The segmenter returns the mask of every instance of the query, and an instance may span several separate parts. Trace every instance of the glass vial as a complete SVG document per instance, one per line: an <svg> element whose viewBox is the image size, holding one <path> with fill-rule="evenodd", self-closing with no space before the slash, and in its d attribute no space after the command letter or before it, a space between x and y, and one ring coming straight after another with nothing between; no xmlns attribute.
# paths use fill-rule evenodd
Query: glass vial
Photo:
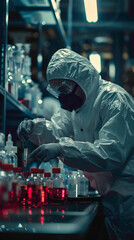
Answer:
<svg viewBox="0 0 134 240"><path fill-rule="evenodd" d="M55 202L57 203L64 202L66 198L66 194L65 183L64 179L61 177L60 172L60 168L52 168L53 178L52 177L53 181L53 188L49 189L49 200L54 203Z"/></svg>
<svg viewBox="0 0 134 240"><path fill-rule="evenodd" d="M28 205L30 206L37 207L42 205L41 197L43 196L41 196L42 192L42 185L40 180L37 174L38 174L38 169L36 168L31 168L31 175L30 180L28 184Z"/></svg>
<svg viewBox="0 0 134 240"><path fill-rule="evenodd" d="M78 196L78 185L77 176L77 172L75 171L69 171L68 176L68 198L77 198Z"/></svg>

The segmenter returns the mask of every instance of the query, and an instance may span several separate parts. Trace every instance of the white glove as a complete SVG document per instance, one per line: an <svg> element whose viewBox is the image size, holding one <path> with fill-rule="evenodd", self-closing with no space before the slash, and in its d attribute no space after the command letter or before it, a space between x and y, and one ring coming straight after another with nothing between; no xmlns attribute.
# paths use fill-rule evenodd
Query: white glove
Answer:
<svg viewBox="0 0 134 240"><path fill-rule="evenodd" d="M55 158L61 154L61 147L59 143L51 143L47 144L43 144L37 148L30 154L29 155L28 160L29 158L29 163L33 163L32 162L37 160L38 164L42 162L42 161L46 162L50 160Z"/></svg>
<svg viewBox="0 0 134 240"><path fill-rule="evenodd" d="M17 130L17 134L20 139L20 140L24 141L27 140L32 132L33 128L35 124L34 124L33 120L23 120L19 125L18 129Z"/></svg>

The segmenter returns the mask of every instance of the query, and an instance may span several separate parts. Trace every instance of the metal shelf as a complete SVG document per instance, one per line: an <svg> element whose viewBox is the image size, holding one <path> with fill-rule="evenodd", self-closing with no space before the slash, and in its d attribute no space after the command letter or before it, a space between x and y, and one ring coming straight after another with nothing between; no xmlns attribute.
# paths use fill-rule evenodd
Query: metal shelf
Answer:
<svg viewBox="0 0 134 240"><path fill-rule="evenodd" d="M22 104L17 101L5 90L7 71L7 65L6 67L7 60L7 56L8 26L9 4L9 0L2 0L0 3L0 33L2 37L0 39L0 100L1 112L0 131L6 132L8 127L13 125L17 127L17 124L26 117L34 119L32 118L38 117L33 114ZM27 23L25 15L30 14L34 15L28 15L33 17L35 21L35 26L38 28L40 24L47 26L55 26L58 28L59 34L63 42L65 47L69 47L68 40L61 21L60 12L55 0L44 0L40 1L36 0L30 4L30 1L24 0L19 1L17 0L10 0L10 4L12 2L14 6L13 11L17 11L24 20L27 25ZM30 24L33 24L30 21L30 16L28 19ZM14 116L14 121L13 119Z"/></svg>
<svg viewBox="0 0 134 240"><path fill-rule="evenodd" d="M5 95L5 89L4 88L0 86L0 95L1 93L4 97Z"/></svg>
<svg viewBox="0 0 134 240"><path fill-rule="evenodd" d="M2 94L5 98L6 96L7 104L7 108L6 110L10 112L16 110L18 110L22 112L22 115L26 116L33 119L33 118L37 117L35 115L31 113L29 109L22 104L20 103L10 94L3 88L0 85L0 94Z"/></svg>
<svg viewBox="0 0 134 240"><path fill-rule="evenodd" d="M29 3L29 1L20 0L22 1L20 3L18 0L14 0L13 2L15 9L16 12L20 12L19 13L24 20L26 24L31 24L38 27L39 25L46 26L56 26L59 32L61 38L63 42L65 47L70 48L69 43L67 38L66 33L63 26L60 15L60 11L58 8L55 0L45 0L39 3L37 2L39 1L35 1L31 3Z"/></svg>

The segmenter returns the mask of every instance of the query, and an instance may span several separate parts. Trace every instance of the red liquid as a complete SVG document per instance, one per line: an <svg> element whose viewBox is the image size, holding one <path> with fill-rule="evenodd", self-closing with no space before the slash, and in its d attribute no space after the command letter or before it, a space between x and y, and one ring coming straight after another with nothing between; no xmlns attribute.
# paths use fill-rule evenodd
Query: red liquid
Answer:
<svg viewBox="0 0 134 240"><path fill-rule="evenodd" d="M7 209L8 205L8 198L9 200L7 187L4 183L3 185L0 185L0 209Z"/></svg>
<svg viewBox="0 0 134 240"><path fill-rule="evenodd" d="M19 100L19 102L26 106L29 110L30 108L30 101L26 99L22 99L24 100Z"/></svg>
<svg viewBox="0 0 134 240"><path fill-rule="evenodd" d="M42 191L41 199L42 205L47 205L48 203L48 187L46 186L44 186L42 190Z"/></svg>
<svg viewBox="0 0 134 240"><path fill-rule="evenodd" d="M12 188L8 193L8 206L9 208L13 208L17 206L16 205L18 199L16 198L18 198L17 185L18 185L17 182L12 182L12 184L11 188Z"/></svg>
<svg viewBox="0 0 134 240"><path fill-rule="evenodd" d="M38 207L36 206L41 206L42 204L42 185L30 184L28 186L28 201L27 201L29 206Z"/></svg>
<svg viewBox="0 0 134 240"><path fill-rule="evenodd" d="M12 190L8 192L9 199L8 204L9 207L12 207L13 203L13 190Z"/></svg>
<svg viewBox="0 0 134 240"><path fill-rule="evenodd" d="M19 196L18 200L19 204L25 206L27 202L27 197L28 199L27 194L27 186L25 185L21 185L19 192Z"/></svg>
<svg viewBox="0 0 134 240"><path fill-rule="evenodd" d="M66 189L65 192L66 190L65 196L66 194L66 200L68 196L68 188L66 188Z"/></svg>
<svg viewBox="0 0 134 240"><path fill-rule="evenodd" d="M13 182L12 185L13 197L13 201L16 202L17 202L17 194L18 196L17 189L17 182Z"/></svg>
<svg viewBox="0 0 134 240"><path fill-rule="evenodd" d="M49 198L51 202L64 202L66 198L66 189L64 188L50 188L49 191Z"/></svg>

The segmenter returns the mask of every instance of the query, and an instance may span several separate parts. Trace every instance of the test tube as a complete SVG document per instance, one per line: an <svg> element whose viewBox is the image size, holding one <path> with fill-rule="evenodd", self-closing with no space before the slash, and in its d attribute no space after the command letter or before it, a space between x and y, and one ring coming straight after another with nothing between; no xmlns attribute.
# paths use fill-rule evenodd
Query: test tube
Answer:
<svg viewBox="0 0 134 240"><path fill-rule="evenodd" d="M27 164L28 152L28 141L27 139L24 143L24 166L26 169Z"/></svg>
<svg viewBox="0 0 134 240"><path fill-rule="evenodd" d="M24 168L28 167L27 166L28 154L28 139L26 139L23 144L24 153L24 157L23 162L24 160L23 164L24 162ZM25 120L28 120L28 118L25 118Z"/></svg>

